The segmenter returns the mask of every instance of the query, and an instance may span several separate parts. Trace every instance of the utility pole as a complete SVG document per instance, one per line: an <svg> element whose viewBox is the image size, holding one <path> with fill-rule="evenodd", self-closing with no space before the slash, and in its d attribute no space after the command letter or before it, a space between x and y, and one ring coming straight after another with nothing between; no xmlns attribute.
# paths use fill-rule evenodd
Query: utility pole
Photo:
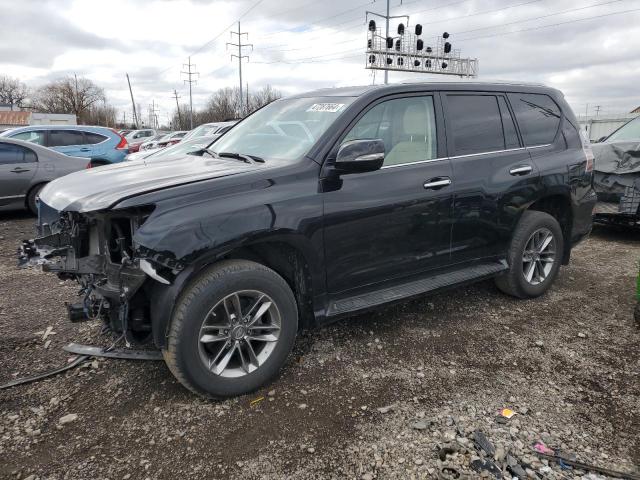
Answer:
<svg viewBox="0 0 640 480"><path fill-rule="evenodd" d="M238 54L232 54L230 58L238 57L239 75L239 87L240 109L240 113L242 117L246 113L245 110L243 94L242 69L242 59L245 58L249 60L249 55L243 55L243 47L249 47L253 51L253 44L242 44L242 36L246 34L248 38L248 32L241 32L240 21L238 21L238 32L230 32L232 36L237 35L238 39L238 43L232 43L228 42L226 46L234 46L238 48Z"/></svg>
<svg viewBox="0 0 640 480"><path fill-rule="evenodd" d="M158 110L155 105L155 100L152 100L152 104L148 105L149 109L149 122L153 128L157 128L159 127L157 114Z"/></svg>
<svg viewBox="0 0 640 480"><path fill-rule="evenodd" d="M174 89L174 99L175 97L177 111L178 119L179 124L178 129L182 129L183 127L179 104L179 96L176 89Z"/></svg>
<svg viewBox="0 0 640 480"><path fill-rule="evenodd" d="M128 73L126 73L126 76L130 93L132 103L133 111L133 118L136 130L137 129L139 128L138 118L135 104L133 95L130 81Z"/></svg>
<svg viewBox="0 0 640 480"><path fill-rule="evenodd" d="M599 105L598 105L594 106L594 107L596 111L595 116L597 117L601 108L601 106Z"/></svg>
<svg viewBox="0 0 640 480"><path fill-rule="evenodd" d="M190 129L193 129L193 114L192 91L192 84L197 82L197 80L194 80L193 77L198 77L199 73L195 71L195 64L191 63L190 57L188 57L188 64L183 64L183 68L187 68L187 71L181 71L182 74L187 75L187 79L183 81L189 84L189 91L190 113Z"/></svg>
<svg viewBox="0 0 640 480"><path fill-rule="evenodd" d="M385 18L386 22L385 33L385 42L389 35L389 31L390 9L390 0L386 0L386 14ZM384 74L384 85L388 84L388 70L385 69Z"/></svg>

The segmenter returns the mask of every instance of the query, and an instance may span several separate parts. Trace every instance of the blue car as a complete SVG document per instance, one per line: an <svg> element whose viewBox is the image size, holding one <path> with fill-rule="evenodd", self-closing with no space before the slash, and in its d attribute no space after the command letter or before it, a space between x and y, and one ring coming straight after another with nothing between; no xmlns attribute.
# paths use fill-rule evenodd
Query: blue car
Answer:
<svg viewBox="0 0 640 480"><path fill-rule="evenodd" d="M127 140L114 130L104 127L98 127L75 125L71 126L53 125L41 125L16 128L0 133L0 137L7 137L30 142L47 147L70 156L89 158L92 166L96 166L121 162L129 152Z"/></svg>

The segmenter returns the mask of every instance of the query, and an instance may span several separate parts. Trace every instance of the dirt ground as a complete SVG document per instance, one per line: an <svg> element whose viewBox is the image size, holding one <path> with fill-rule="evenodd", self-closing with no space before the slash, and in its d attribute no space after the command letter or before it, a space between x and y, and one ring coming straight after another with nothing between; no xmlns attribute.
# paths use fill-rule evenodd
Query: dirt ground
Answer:
<svg viewBox="0 0 640 480"><path fill-rule="evenodd" d="M0 478L22 479L327 478L455 478L480 477L469 464L486 456L472 448L473 431L482 430L496 447L495 462L510 479L506 466L514 458L532 478L605 478L588 471L562 468L533 455L532 444L540 440L587 463L629 472L640 472L640 329L634 325L635 282L640 254L640 234L599 229L574 251L571 265L563 268L554 289L540 299L521 301L502 295L489 281L367 313L301 336L280 378L251 396L216 402L199 399L179 385L162 362L99 360L43 381L0 391ZM64 301L75 301L76 287L49 274L15 267L15 253L19 240L32 235L33 221L26 213L0 213L0 383L65 364L70 356L60 348L70 342L105 344L96 323L71 324L65 319ZM518 412L509 421L496 415L503 406ZM48 326L54 330L43 340ZM442 446L451 447L444 456Z"/></svg>

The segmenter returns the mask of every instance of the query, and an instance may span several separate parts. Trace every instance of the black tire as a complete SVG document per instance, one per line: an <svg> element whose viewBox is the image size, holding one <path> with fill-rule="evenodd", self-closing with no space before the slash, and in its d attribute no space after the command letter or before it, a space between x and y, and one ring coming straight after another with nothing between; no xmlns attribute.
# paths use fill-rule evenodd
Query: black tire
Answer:
<svg viewBox="0 0 640 480"><path fill-rule="evenodd" d="M525 211L520 220L513 235L507 258L509 269L506 273L496 278L495 282L498 288L505 293L518 298L533 298L544 294L551 286L557 276L562 260L564 248L564 239L560 225L554 217L546 213L538 211ZM555 255L551 269L544 280L535 285L527 281L523 267L523 257L528 241L535 232L543 228L548 230L553 236Z"/></svg>
<svg viewBox="0 0 640 480"><path fill-rule="evenodd" d="M46 185L43 183L35 186L30 190L27 196L27 207L32 214L37 215L38 213L36 199L42 189Z"/></svg>
<svg viewBox="0 0 640 480"><path fill-rule="evenodd" d="M294 295L286 281L274 271L258 263L244 260L227 260L214 265L197 276L182 292L177 302L171 321L166 348L163 353L166 364L175 377L188 389L200 395L211 398L235 396L245 394L255 390L266 384L274 378L284 364L294 344L298 327L298 310ZM208 312L224 298L240 290L257 290L266 294L273 300L280 314L281 321L279 338L272 352L256 370L237 378L228 378L216 374L206 367L201 357L199 341L200 329Z"/></svg>

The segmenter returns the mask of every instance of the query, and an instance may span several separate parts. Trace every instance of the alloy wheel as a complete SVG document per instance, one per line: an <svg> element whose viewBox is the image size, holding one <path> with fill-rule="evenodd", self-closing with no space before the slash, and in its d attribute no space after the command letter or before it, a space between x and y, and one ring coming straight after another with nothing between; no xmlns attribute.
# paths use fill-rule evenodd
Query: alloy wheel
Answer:
<svg viewBox="0 0 640 480"><path fill-rule="evenodd" d="M556 242L553 233L547 228L540 228L532 233L526 244L522 258L522 270L525 280L532 285L538 285L544 282L549 275L553 268L556 257Z"/></svg>
<svg viewBox="0 0 640 480"><path fill-rule="evenodd" d="M280 336L281 326L281 317L276 303L265 293L254 290L241 290L226 296L211 309L204 318L198 337L198 347L201 359L208 370L217 375L232 378L244 376L258 369L274 351Z"/></svg>

